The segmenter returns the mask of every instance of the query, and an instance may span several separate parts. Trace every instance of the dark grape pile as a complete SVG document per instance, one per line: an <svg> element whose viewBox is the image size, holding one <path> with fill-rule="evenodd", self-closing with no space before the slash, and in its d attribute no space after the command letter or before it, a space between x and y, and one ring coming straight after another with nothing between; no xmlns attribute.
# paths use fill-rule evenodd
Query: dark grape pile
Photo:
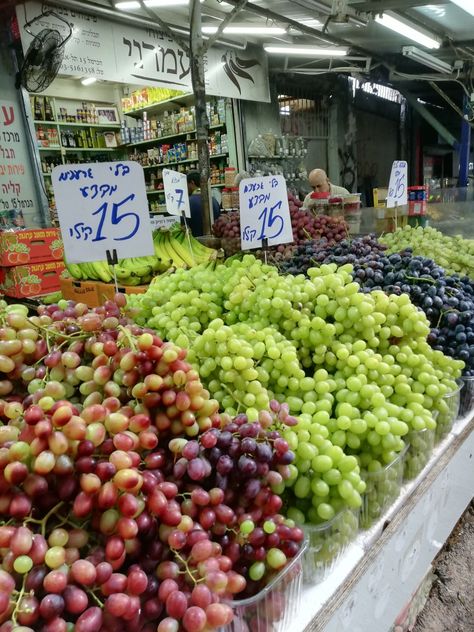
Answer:
<svg viewBox="0 0 474 632"><path fill-rule="evenodd" d="M352 240L344 240L335 246L331 246L322 242L312 242L299 246L293 258L280 264L280 270L294 275L308 272L309 268L331 263L341 266L348 264L353 265L353 278L361 285L362 291L382 290L392 294L408 294L414 304L423 310L428 318L432 328L428 340L434 349L439 350L450 356L464 361L466 365L465 375L474 375L474 282L466 276L449 275L432 260L421 256L414 256L412 250L408 248L399 253L387 254L385 245L380 243L374 236L370 235Z"/></svg>
<svg viewBox="0 0 474 632"><path fill-rule="evenodd" d="M273 401L272 411L263 411L251 424L244 414L234 418L218 412L218 402L213 400L186 359L186 351L127 321L121 310L126 297L122 295L91 312L85 305L67 303L39 308L40 315L29 318L25 307L0 304L0 518L0 632L166 632L199 632L228 627L234 615L227 601L259 591L298 552L304 533L279 513L283 502L273 489L284 484L294 455L277 430L297 423L285 406Z"/></svg>

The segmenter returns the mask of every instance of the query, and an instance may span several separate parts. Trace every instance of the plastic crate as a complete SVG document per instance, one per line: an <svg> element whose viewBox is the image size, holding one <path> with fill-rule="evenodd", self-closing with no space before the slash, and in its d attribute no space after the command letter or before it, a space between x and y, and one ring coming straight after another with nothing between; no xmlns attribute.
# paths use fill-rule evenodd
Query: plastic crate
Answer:
<svg viewBox="0 0 474 632"><path fill-rule="evenodd" d="M317 525L305 523L302 527L305 533L308 543L303 561L304 577L305 582L314 583L322 580L331 572L350 543L358 533L359 527L359 509L344 508L329 521Z"/></svg>
<svg viewBox="0 0 474 632"><path fill-rule="evenodd" d="M419 431L412 431L406 436L406 440L409 444L404 465L404 478L408 480L416 477L425 467L429 460L435 444L435 430L426 428Z"/></svg>
<svg viewBox="0 0 474 632"><path fill-rule="evenodd" d="M442 405L437 418L437 424L435 438L436 442L441 441L451 430L454 422L458 418L460 407L461 392L462 384L457 389L443 396L442 401Z"/></svg>
<svg viewBox="0 0 474 632"><path fill-rule="evenodd" d="M306 551L307 542L305 540L298 554L290 561L286 567L271 580L267 586L253 597L228 602L234 612L234 618L231 623L219 629L219 632L287 632L291 628L291 624L297 614L301 604L303 577L303 557Z"/></svg>
<svg viewBox="0 0 474 632"><path fill-rule="evenodd" d="M362 504L360 516L360 526L365 529L370 528L375 521L383 515L399 496L403 482L404 464L408 446L401 451L396 459L382 469L376 472L372 472L362 471L361 473L366 483L367 487L362 499Z"/></svg>
<svg viewBox="0 0 474 632"><path fill-rule="evenodd" d="M460 416L465 417L474 410L474 376L463 376L461 379L462 387L460 395Z"/></svg>

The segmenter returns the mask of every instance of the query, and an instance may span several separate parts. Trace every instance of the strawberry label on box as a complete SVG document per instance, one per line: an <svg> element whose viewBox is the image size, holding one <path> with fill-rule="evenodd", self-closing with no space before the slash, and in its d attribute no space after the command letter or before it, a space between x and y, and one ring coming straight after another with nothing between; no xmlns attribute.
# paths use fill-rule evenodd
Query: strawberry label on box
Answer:
<svg viewBox="0 0 474 632"><path fill-rule="evenodd" d="M37 296L59 290L60 284L59 276L64 269L64 263L57 261L20 266L0 268L0 288L6 295L19 298L30 296Z"/></svg>
<svg viewBox="0 0 474 632"><path fill-rule="evenodd" d="M59 229L52 228L50 229L38 229L0 233L0 265L5 266L14 266L58 260L62 260L64 252Z"/></svg>

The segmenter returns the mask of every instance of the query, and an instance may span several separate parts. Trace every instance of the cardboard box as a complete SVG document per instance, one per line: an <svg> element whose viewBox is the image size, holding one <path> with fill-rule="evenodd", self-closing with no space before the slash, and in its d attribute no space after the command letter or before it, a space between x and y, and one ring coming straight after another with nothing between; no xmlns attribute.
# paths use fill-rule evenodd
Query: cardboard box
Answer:
<svg viewBox="0 0 474 632"><path fill-rule="evenodd" d="M408 216L399 216L397 219L390 217L383 219L377 219L376 222L375 231L378 236L383 233L394 232L398 228L404 228L407 224L408 220Z"/></svg>
<svg viewBox="0 0 474 632"><path fill-rule="evenodd" d="M19 298L38 296L54 292L60 290L60 276L65 267L63 261L51 261L49 262L0 268L0 291L8 296Z"/></svg>
<svg viewBox="0 0 474 632"><path fill-rule="evenodd" d="M53 261L62 261L64 252L59 228L48 228L46 229L40 229L24 230L12 232L4 232L0 233L0 265L6 267Z"/></svg>
<svg viewBox="0 0 474 632"><path fill-rule="evenodd" d="M97 289L101 303L99 304L104 304L106 300L113 300L116 293L115 283L108 283L96 282ZM146 292L149 286L148 285L136 286L126 286L118 285L118 291L127 295L132 294L142 294Z"/></svg>
<svg viewBox="0 0 474 632"><path fill-rule="evenodd" d="M62 278L60 280L60 289L64 299L86 304L89 308L97 307L101 304L97 288L97 283L94 281L82 281L70 278Z"/></svg>
<svg viewBox="0 0 474 632"><path fill-rule="evenodd" d="M67 300L84 303L92 308L102 305L108 300L112 300L116 292L114 283L105 283L93 281L82 281L70 278L60 278L60 287L63 297ZM146 292L149 286L122 286L118 285L118 291L125 294L142 293Z"/></svg>

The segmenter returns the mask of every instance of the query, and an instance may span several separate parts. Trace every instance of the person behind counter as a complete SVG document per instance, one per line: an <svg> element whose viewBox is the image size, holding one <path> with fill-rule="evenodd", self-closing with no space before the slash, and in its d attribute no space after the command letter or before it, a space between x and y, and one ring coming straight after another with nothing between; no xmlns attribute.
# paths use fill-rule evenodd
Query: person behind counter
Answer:
<svg viewBox="0 0 474 632"><path fill-rule="evenodd" d="M321 169L315 169L310 172L308 179L309 183L313 190L313 192L324 193L329 193L329 197L335 197L349 195L349 191L343 187L338 186L331 183L325 171ZM303 203L303 208L307 209L311 207L311 197L312 193L309 193L306 197Z"/></svg>
<svg viewBox="0 0 474 632"><path fill-rule="evenodd" d="M202 209L202 202L200 184L200 173L195 171L187 173L187 181L189 197L191 218L188 221L191 232L195 237L202 236L203 234ZM212 207L213 221L216 221L220 214L220 207L218 201L212 196Z"/></svg>

